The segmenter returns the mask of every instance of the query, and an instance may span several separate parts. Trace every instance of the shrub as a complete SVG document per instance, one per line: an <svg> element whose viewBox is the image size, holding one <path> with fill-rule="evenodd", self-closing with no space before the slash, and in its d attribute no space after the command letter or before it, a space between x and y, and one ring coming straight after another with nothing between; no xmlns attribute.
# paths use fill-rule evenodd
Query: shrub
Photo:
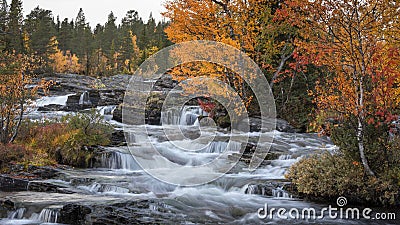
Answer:
<svg viewBox="0 0 400 225"><path fill-rule="evenodd" d="M83 145L87 146L100 145L105 145L109 144L111 135L113 131L112 126L104 122L104 118L94 109L87 113L80 113L73 116L70 115L63 117L62 122L66 123L66 127L68 131L73 131L76 133L75 135L78 140L71 140L72 142L76 141ZM78 130L81 132L76 132Z"/></svg>
<svg viewBox="0 0 400 225"><path fill-rule="evenodd" d="M51 122L47 121L43 123L25 122L21 130L21 135L19 136L18 143L23 144L34 154L33 163L39 165L46 165L59 163L79 167L87 167L94 153L90 150L89 146L105 145L109 144L111 135L113 130L112 127L104 122L102 116L98 114L94 109L90 112L67 116L62 118L61 122Z"/></svg>
<svg viewBox="0 0 400 225"><path fill-rule="evenodd" d="M387 175L379 177L370 177L364 176L363 166L360 162L350 160L343 155L332 155L328 153L324 153L320 155L315 155L301 160L290 168L286 176L295 186L298 192L310 198L322 198L330 200L336 199L337 197L344 196L354 203L392 205L399 204L399 184L400 180L399 173L399 169L387 171Z"/></svg>
<svg viewBox="0 0 400 225"><path fill-rule="evenodd" d="M30 153L24 146L16 144L0 144L0 168L4 167L10 163L15 162L21 163L25 161L29 161L30 160L32 156Z"/></svg>
<svg viewBox="0 0 400 225"><path fill-rule="evenodd" d="M367 157L369 165L374 172L379 175L380 174L385 173L400 163L399 157L400 153L400 142L398 137L393 140L389 139L389 131L388 126L383 125L379 126L373 125L365 125L364 139L365 153ZM355 128L351 126L351 121L331 127L331 138L335 145L339 146L340 152L344 154L345 157L352 161L359 161L360 157L358 149L357 139L355 133Z"/></svg>

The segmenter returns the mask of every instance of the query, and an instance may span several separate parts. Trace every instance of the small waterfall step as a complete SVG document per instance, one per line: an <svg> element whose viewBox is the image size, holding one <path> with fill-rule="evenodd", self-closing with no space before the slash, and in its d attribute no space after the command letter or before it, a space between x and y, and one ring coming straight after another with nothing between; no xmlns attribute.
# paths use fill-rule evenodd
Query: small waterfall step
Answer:
<svg viewBox="0 0 400 225"><path fill-rule="evenodd" d="M10 219L23 219L24 215L24 214L26 210L25 208L18 208L17 210L11 211L6 214L8 214L7 218Z"/></svg>
<svg viewBox="0 0 400 225"><path fill-rule="evenodd" d="M114 169L131 170L138 170L142 169L140 167L131 154L127 153L124 153L116 151L111 151L103 154L101 159L102 163L101 164L102 168Z"/></svg>
<svg viewBox="0 0 400 225"><path fill-rule="evenodd" d="M91 104L89 93L86 91L82 93L79 100L79 105L91 105L92 103Z"/></svg>
<svg viewBox="0 0 400 225"><path fill-rule="evenodd" d="M283 183L279 182L269 183L252 184L248 184L243 187L244 192L245 194L254 195L259 195L272 197L277 198L283 198L290 199L294 197L286 191L285 188L286 185L291 184L288 182Z"/></svg>
<svg viewBox="0 0 400 225"><path fill-rule="evenodd" d="M89 186L81 186L81 188L85 189L93 193L112 193L125 194L130 192L131 191L127 188L119 187L114 185L108 184L101 184L96 182Z"/></svg>
<svg viewBox="0 0 400 225"><path fill-rule="evenodd" d="M175 125L184 125L188 126L193 125L198 125L198 117L201 116L208 116L208 113L203 110L200 106L184 106L182 109L178 108L174 108L170 110L165 112L161 112L161 120L162 124Z"/></svg>
<svg viewBox="0 0 400 225"><path fill-rule="evenodd" d="M41 221L47 223L57 223L58 219L60 216L60 211L62 207L63 206L51 206L41 210L41 211L39 214L35 213L33 213L30 219L30 220L34 220Z"/></svg>

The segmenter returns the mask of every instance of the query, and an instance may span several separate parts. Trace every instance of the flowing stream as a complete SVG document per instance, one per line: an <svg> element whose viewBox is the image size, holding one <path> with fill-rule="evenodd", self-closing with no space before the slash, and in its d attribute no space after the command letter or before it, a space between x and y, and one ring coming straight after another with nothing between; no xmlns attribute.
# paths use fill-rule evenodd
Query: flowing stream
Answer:
<svg viewBox="0 0 400 225"><path fill-rule="evenodd" d="M327 138L319 137L315 134L306 134L284 133L275 131L268 134L275 137L271 152L277 155L274 159L266 160L256 171L248 171L246 163L240 162L227 174L216 180L204 185L189 187L182 187L161 182L143 171L130 153L127 147L107 147L97 168L83 169L63 169L59 178L55 180L48 180L44 182L60 185L74 193L70 194L26 192L0 193L1 198L7 198L16 203L17 207L15 211L9 211L6 218L0 219L0 224L46 224L59 222L60 208L69 203L77 203L90 206L151 199L160 203L141 210L150 213L155 211L176 223L189 224L205 223L212 224L220 223L243 224L303 224L309 222L315 222L308 219L291 220L276 218L259 219L258 210L268 204L268 208L295 208L300 209L313 207L318 210L329 205L336 206L336 202L317 204L295 198L285 191L285 186L289 183L284 179L284 174L291 165L307 155L327 151L333 152L336 148ZM240 143L227 144L224 138L225 132L217 132L218 140L214 140L211 144L197 152L186 152L177 148L167 140L160 126L146 126L150 140L146 134L130 137L136 149L146 149L151 142L165 158L179 165L198 165L211 161L223 151L229 151L228 160L239 156ZM191 127L195 130L198 125L197 116L207 114L197 107L187 107L181 112L177 112L164 115L164 119L176 126L186 126ZM335 219L324 218L316 224L365 224L365 221ZM116 106L105 106L97 109L109 119ZM65 103L65 97L52 98L58 103L50 102L51 98L46 98L42 103L50 104ZM179 142L180 146L197 146L196 141L174 140ZM175 173L160 162L157 169ZM111 120L117 129L122 129L122 124ZM250 133L249 137L257 137L259 133ZM84 104L88 99L83 95L81 99ZM206 176L207 174L200 173L193 176ZM139 127L132 126L128 129L138 129ZM152 219L148 218L151 224Z"/></svg>

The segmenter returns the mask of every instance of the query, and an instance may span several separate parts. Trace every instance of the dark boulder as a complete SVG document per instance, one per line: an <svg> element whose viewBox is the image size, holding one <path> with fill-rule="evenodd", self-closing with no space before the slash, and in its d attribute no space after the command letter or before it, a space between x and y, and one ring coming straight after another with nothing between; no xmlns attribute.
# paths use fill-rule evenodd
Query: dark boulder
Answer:
<svg viewBox="0 0 400 225"><path fill-rule="evenodd" d="M51 179L57 176L58 176L59 173L58 170L54 169L55 168L45 166L41 167L40 167L29 165L27 171L28 172L42 179Z"/></svg>
<svg viewBox="0 0 400 225"><path fill-rule="evenodd" d="M294 133L296 132L296 129L292 126L285 120L281 119L277 119L276 122L276 130L281 131L279 132Z"/></svg>
<svg viewBox="0 0 400 225"><path fill-rule="evenodd" d="M87 220L86 221L86 216L92 212L92 210L90 207L81 205L73 204L68 204L63 207L60 211L59 223L61 223L75 225L89 224Z"/></svg>
<svg viewBox="0 0 400 225"><path fill-rule="evenodd" d="M0 191L7 192L22 191L26 191L28 186L29 181L25 179L22 179L10 177L6 175L0 175Z"/></svg>
<svg viewBox="0 0 400 225"><path fill-rule="evenodd" d="M122 122L122 105L120 105L113 111L113 115L112 120L114 120L118 122Z"/></svg>
<svg viewBox="0 0 400 225"><path fill-rule="evenodd" d="M123 130L117 130L113 132L111 136L111 141L110 146L126 146L127 144L125 139L125 135Z"/></svg>
<svg viewBox="0 0 400 225"><path fill-rule="evenodd" d="M260 132L261 130L262 122L262 118L251 117L247 120L249 121L244 121L244 120L239 123L238 128L240 130L245 131L249 130L246 128L248 127L250 132ZM276 119L275 128L278 131L282 132L293 133L297 132L297 130L286 121L282 119ZM271 125L270 127L266 127L263 129L273 127L271 123L275 120L270 119L269 121L268 119L264 121L266 125ZM266 131L271 131L271 129L266 129L268 130L263 130Z"/></svg>
<svg viewBox="0 0 400 225"><path fill-rule="evenodd" d="M68 187L63 186L45 182L37 181L31 181L28 186L26 191L42 192L50 193L54 193L71 194L75 192L68 190Z"/></svg>

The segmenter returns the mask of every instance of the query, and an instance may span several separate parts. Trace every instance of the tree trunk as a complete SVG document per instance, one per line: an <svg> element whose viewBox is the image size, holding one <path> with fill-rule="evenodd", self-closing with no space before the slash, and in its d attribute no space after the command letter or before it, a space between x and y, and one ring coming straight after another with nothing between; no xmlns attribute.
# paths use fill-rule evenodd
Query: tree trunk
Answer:
<svg viewBox="0 0 400 225"><path fill-rule="evenodd" d="M361 119L358 119L358 120L357 139L360 156L364 169L367 174L371 176L375 176L374 172L373 172L369 166L367 158L366 158L364 150L365 150L364 146L363 135L363 127Z"/></svg>
<svg viewBox="0 0 400 225"><path fill-rule="evenodd" d="M287 45L285 45L283 50L281 51L283 52L281 56L281 60L279 65L276 71L273 76L272 81L271 79L270 86L270 87L272 91L275 82L279 74L282 70L287 60L289 60L293 54L294 51L293 51L287 55L285 55L285 52L287 48Z"/></svg>

